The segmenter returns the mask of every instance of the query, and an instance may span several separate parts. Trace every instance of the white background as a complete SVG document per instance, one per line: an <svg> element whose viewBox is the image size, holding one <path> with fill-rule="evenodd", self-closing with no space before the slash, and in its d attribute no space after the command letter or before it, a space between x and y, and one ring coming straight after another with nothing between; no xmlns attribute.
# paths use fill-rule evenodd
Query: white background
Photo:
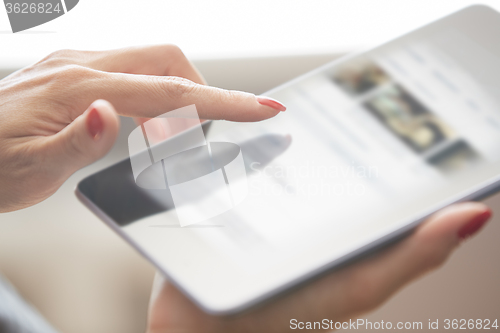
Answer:
<svg viewBox="0 0 500 333"><path fill-rule="evenodd" d="M162 0L80 0L79 4L67 14L53 21L20 33L12 34L4 6L0 6L0 68L13 68L27 64L57 49L66 48L95 50L154 43L174 43L180 46L190 58L274 56L288 54L335 53L369 45L401 34L475 2L468 0L314 0L305 1L285 0L280 1L264 0L243 1L227 0L184 0L180 1ZM500 9L500 0L490 0L481 2Z"/></svg>

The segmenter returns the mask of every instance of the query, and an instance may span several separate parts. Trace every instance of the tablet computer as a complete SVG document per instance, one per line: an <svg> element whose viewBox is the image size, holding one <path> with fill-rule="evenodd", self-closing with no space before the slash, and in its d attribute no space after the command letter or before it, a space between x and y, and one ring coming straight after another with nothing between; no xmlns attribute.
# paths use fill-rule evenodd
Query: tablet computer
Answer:
<svg viewBox="0 0 500 333"><path fill-rule="evenodd" d="M154 265L165 276L205 311L215 314L236 313L291 288L408 233L430 214L454 202L479 199L498 190L500 182L500 14L486 6L472 6L368 51L343 57L265 93L287 105L288 110L271 119L257 123L205 122L202 129L213 163L210 170L197 170L194 166L203 160L193 147L180 152L159 168L160 185L138 186L140 174L134 172L134 156L84 179L77 186L76 193L80 200ZM182 133L160 144L181 147L200 131L195 128ZM201 186L195 180L202 176L214 177L214 188ZM178 172L193 176L173 181L166 174ZM181 191L194 193L189 200L178 200ZM215 201L229 204L207 213Z"/></svg>

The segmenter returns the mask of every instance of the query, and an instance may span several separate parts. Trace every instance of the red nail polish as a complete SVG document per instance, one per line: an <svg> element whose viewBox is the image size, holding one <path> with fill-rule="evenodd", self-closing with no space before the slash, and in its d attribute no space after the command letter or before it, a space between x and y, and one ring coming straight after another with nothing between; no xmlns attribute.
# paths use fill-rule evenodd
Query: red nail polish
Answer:
<svg viewBox="0 0 500 333"><path fill-rule="evenodd" d="M86 124L89 132L92 138L97 139L99 135L103 130L104 125L97 109L96 108L92 108L88 114L86 120Z"/></svg>
<svg viewBox="0 0 500 333"><path fill-rule="evenodd" d="M491 210L489 209L485 211L478 215L467 224L461 228L458 232L458 237L461 239L465 239L471 236L481 229L482 226L488 221L492 214Z"/></svg>
<svg viewBox="0 0 500 333"><path fill-rule="evenodd" d="M256 96L257 101L261 104L272 108L279 111L284 111L287 109L286 108L283 104L276 100L268 97L262 96Z"/></svg>

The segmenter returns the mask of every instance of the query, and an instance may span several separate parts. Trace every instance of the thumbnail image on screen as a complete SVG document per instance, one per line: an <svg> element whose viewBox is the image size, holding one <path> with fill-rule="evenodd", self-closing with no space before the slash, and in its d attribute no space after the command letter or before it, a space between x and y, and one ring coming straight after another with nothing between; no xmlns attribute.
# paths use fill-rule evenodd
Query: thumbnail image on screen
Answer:
<svg viewBox="0 0 500 333"><path fill-rule="evenodd" d="M357 59L344 65L334 74L333 79L345 92L352 96L358 96L386 83L390 82L390 78L382 68L373 62L366 59Z"/></svg>
<svg viewBox="0 0 500 333"><path fill-rule="evenodd" d="M434 166L439 170L447 173L464 168L477 161L480 157L469 144L463 140L457 132L392 78L388 75L386 71L374 62L368 59L355 59L349 63L341 66L334 73L332 79L345 93L354 98L377 120L396 137L415 153L422 157L426 162Z"/></svg>
<svg viewBox="0 0 500 333"><path fill-rule="evenodd" d="M366 101L364 105L372 114L411 148L417 153L421 153L433 148L443 142L451 140L457 137L457 134L440 119L432 113L400 86L396 85L390 85L371 98Z"/></svg>

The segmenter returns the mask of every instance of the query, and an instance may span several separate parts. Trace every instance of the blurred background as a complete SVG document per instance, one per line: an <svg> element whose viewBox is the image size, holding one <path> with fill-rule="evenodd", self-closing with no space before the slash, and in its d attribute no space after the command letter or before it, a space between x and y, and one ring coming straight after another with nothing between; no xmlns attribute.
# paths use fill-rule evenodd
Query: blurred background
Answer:
<svg viewBox="0 0 500 333"><path fill-rule="evenodd" d="M0 78L61 48L96 50L146 44L173 43L179 45L195 63L211 85L259 93L342 55L392 38L473 3L465 0L395 0L235 1L223 0L205 1L195 0L173 1L81 0L76 8L61 18L18 34L11 34L6 12L0 7ZM9 278L24 297L32 303L62 332L124 333L141 332L145 329L147 306L154 270L150 264L142 258L77 201L73 191L78 181L90 174L127 157L126 138L135 125L128 119L122 117L122 129L116 145L104 159L76 173L49 199L33 207L17 212L0 215L0 272ZM497 260L500 248L497 236L500 232L500 217L495 216L482 233L459 249L442 269L425 277L404 290L377 311L365 317L373 321L420 321L452 319L497 319L500 312L500 266ZM487 199L496 214L500 216L500 195ZM481 2L500 10L500 0Z"/></svg>

